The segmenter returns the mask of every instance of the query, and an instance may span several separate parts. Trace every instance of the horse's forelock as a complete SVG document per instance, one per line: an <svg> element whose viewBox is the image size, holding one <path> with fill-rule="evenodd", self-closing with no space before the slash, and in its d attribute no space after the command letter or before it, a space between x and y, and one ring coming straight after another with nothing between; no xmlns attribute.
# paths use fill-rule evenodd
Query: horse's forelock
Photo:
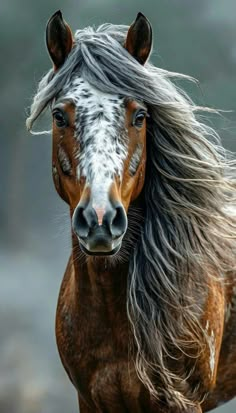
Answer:
<svg viewBox="0 0 236 413"><path fill-rule="evenodd" d="M90 27L83 30L78 30L75 34L75 45L69 55L62 67L54 74L52 69L45 75L40 83L32 104L27 124L28 129L32 128L33 124L38 117L48 106L57 95L69 87L75 76L81 76L96 88L108 93L117 93L124 96L130 96L143 101L150 105L171 105L184 104L181 95L168 79L172 74L161 69L156 68L148 63L144 66L140 65L123 47L128 27L106 24L101 26L96 30ZM177 75L181 77L187 76Z"/></svg>

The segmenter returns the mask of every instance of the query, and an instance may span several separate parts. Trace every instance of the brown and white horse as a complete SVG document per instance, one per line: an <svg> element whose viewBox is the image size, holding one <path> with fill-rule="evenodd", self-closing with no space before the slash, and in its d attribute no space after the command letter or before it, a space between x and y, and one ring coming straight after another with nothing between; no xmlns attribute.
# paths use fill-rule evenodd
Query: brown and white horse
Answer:
<svg viewBox="0 0 236 413"><path fill-rule="evenodd" d="M106 412L163 412L206 412L234 397L236 393L236 364L235 199L235 163L221 146L215 131L199 121L196 113L199 108L171 81L172 77L183 77L155 67L148 62L152 46L152 30L149 22L140 12L131 27L107 25L79 30L74 35L59 11L52 16L48 23L46 33L47 46L54 67L40 82L27 123L29 129L44 109L51 107L53 119L53 176L56 190L69 206L72 226L72 251L59 294L56 322L57 343L62 362L78 394L81 413Z"/></svg>

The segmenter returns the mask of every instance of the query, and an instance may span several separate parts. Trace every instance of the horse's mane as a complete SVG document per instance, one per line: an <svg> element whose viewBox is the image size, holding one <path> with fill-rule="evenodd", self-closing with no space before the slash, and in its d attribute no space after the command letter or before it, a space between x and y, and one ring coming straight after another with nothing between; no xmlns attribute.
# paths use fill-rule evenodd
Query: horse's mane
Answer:
<svg viewBox="0 0 236 413"><path fill-rule="evenodd" d="M149 63L144 66L139 65L123 46L128 27L105 24L96 29L90 28L77 31L75 35L75 45L61 69L55 74L51 71L43 78L33 102L27 124L29 130L40 114L61 91L69 88L72 78L78 74L95 87L105 92L128 96L144 101L149 111L147 139L147 168L144 189L144 208L145 218L140 237L130 259L127 306L129 319L133 328L136 350L136 368L141 379L155 397L160 396L160 388L165 389L165 396L182 406L194 399L194 393L188 392L185 381L186 375L192 375L185 364L178 372L166 361L172 357L180 358L187 353L192 357L196 357L202 349L204 330L200 325L201 311L201 303L207 293L207 285L210 278L221 279L227 271L235 270L235 235L236 231L235 194L235 165L230 154L222 148L218 135L211 127L201 122L196 112L207 109L197 107L186 94L172 82L173 78L189 78L155 67Z"/></svg>

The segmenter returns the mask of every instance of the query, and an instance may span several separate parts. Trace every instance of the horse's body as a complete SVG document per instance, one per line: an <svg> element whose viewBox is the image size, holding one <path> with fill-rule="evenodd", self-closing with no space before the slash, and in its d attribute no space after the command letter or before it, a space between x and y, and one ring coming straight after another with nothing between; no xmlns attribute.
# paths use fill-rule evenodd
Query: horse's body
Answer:
<svg viewBox="0 0 236 413"><path fill-rule="evenodd" d="M77 32L74 40L69 28L58 11L50 20L47 27L47 46L55 67L42 81L34 101L28 124L29 128L42 111L50 104L53 112L53 175L56 188L61 197L69 204L72 222L72 252L62 284L58 302L56 325L57 343L62 362L78 393L81 413L103 412L198 413L208 411L234 397L236 393L236 310L235 249L234 180L229 175L235 173L234 165L211 140L218 137L212 129L198 122L195 116L196 107L167 79L171 74L146 64L152 45L152 33L150 23L140 13L130 29L119 26L102 26L95 32L91 29Z"/></svg>
<svg viewBox="0 0 236 413"><path fill-rule="evenodd" d="M60 292L57 313L56 329L58 346L63 364L80 397L80 407L81 413L104 412L126 412L175 413L184 411L174 405L167 406L152 399L148 391L138 378L135 369L135 364L129 352L129 342L131 333L126 312L126 289L128 269L128 265L118 265L114 270L105 270L103 263L96 264L91 261L89 266L80 266L71 255ZM185 412L205 412L213 409L231 399L235 396L236 374L236 307L235 303L225 323L222 319L222 310L221 301L234 304L236 295L232 288L218 291L214 288L214 303L211 302L209 312L206 312L205 320L214 321L219 338L220 356L216 376L216 383L201 407L191 408ZM193 382L196 386L199 379L205 381L204 373L209 367L209 355L206 351L202 359L202 375L193 376ZM217 330L220 323L224 323L224 333L221 341L221 332Z"/></svg>

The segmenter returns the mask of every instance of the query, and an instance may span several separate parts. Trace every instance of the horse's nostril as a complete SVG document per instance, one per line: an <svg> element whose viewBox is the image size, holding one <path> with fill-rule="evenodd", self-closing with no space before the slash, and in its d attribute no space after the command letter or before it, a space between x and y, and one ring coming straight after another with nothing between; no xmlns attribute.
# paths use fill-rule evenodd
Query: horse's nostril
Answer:
<svg viewBox="0 0 236 413"><path fill-rule="evenodd" d="M95 213L93 209L88 207L87 208L82 206L77 206L77 207L73 215L72 224L73 231L81 238L85 238L89 235L89 231L94 228L97 224L97 218Z"/></svg>
<svg viewBox="0 0 236 413"><path fill-rule="evenodd" d="M83 216L86 221L88 226L89 226L89 229L92 229L98 225L98 221L96 213L94 209L90 207L88 207L83 210Z"/></svg>
<svg viewBox="0 0 236 413"><path fill-rule="evenodd" d="M110 225L110 229L111 233L114 237L118 237L122 235L126 231L127 227L127 219L126 214L124 210L123 206L117 206L115 210L115 215L112 220Z"/></svg>
<svg viewBox="0 0 236 413"><path fill-rule="evenodd" d="M83 213L85 208L77 206L76 210L74 212L72 220L72 228L73 230L79 237L84 238L88 236L89 231L89 227L85 217Z"/></svg>

